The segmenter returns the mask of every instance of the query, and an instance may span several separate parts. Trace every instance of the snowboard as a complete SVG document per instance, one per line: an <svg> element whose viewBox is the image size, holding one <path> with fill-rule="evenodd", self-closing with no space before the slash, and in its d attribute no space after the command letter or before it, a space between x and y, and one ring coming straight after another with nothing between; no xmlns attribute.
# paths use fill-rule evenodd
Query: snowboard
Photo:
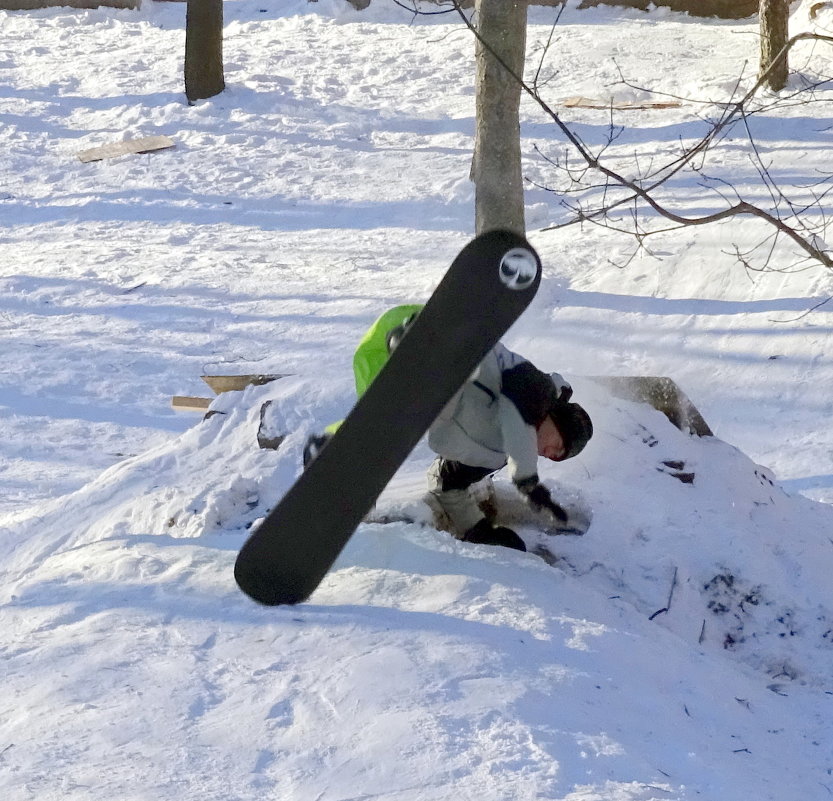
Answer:
<svg viewBox="0 0 833 801"><path fill-rule="evenodd" d="M541 261L526 239L507 230L494 230L477 236L460 252L390 358L325 447L245 542L235 562L234 575L240 590L263 605L295 604L306 600L317 587L383 489L448 402L533 299L541 279Z"/></svg>

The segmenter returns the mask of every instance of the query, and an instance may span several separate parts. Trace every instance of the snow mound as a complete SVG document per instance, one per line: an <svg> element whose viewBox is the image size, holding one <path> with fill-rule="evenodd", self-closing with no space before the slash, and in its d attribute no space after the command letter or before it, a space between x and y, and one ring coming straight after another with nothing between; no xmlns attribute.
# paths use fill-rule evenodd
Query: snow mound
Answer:
<svg viewBox="0 0 833 801"><path fill-rule="evenodd" d="M585 537L548 537L522 523L519 531L531 547L544 541L556 553L558 569L601 598L615 598L688 642L738 660L766 674L774 685L792 681L827 687L833 639L833 607L823 589L833 569L833 508L785 492L769 470L752 462L737 449L714 437L699 438L683 433L653 408L616 398L592 380L572 379L595 422L595 437L581 456L565 464L542 464L541 475L565 505L593 519ZM207 418L182 436L142 456L125 461L5 539L12 552L5 559L23 575L37 574L61 553L107 541L131 542L135 537L162 536L177 539L222 537L224 548L237 549L250 528L289 487L299 471L301 449L308 434L344 413L350 398L337 384L324 391L312 379L290 378L218 397ZM408 575L412 550L401 543L404 532L442 552L466 554L453 571L467 575L471 549L432 529L415 534L411 525L363 526L327 581L331 591L347 576L363 585L366 577L380 571ZM433 456L420 444L377 503L376 514L395 520L404 513L426 525L431 517L421 501L424 472ZM514 495L507 477L497 474L498 496L510 502ZM281 442L277 450L258 448L258 433ZM499 559L530 564L536 557L501 554Z"/></svg>
<svg viewBox="0 0 833 801"><path fill-rule="evenodd" d="M60 759L70 789L105 769L112 794L124 796L133 746L142 748L146 787L167 798L172 775L207 776L201 797L224 798L219 776L235 784L237 797L325 794L328 787L355 787L386 798L542 798L682 801L730 786L765 800L787 771L796 793L811 794L825 774L813 760L827 720L810 685L829 686L831 609L822 591L831 566L831 507L786 494L768 472L722 441L685 436L652 408L613 398L598 385L575 377L573 386L596 420L596 436L579 459L546 468L544 478L558 495L592 511L592 526L583 538L557 538L555 568L533 554L462 543L424 524L362 524L308 604L288 609L261 609L238 592L231 577L234 557L250 526L292 484L306 435L344 412L350 395L345 386L322 390L310 379L288 378L217 398L210 416L167 445L117 466L3 539L5 615L21 646L4 646L9 689L28 710L27 741L14 755L31 775ZM377 503L379 513L418 508L421 474L432 457L421 444ZM258 449L257 436L265 428L284 438L277 450ZM784 703L805 722L801 732L783 726ZM65 757L71 742L84 743L84 760ZM35 648L44 670L32 666L30 651ZM520 528L529 541L540 534Z"/></svg>

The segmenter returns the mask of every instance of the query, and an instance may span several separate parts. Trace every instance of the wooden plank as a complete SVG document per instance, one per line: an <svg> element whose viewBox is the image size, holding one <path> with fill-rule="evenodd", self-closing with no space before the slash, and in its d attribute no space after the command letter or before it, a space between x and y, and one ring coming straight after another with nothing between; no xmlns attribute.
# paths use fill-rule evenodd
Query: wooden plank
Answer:
<svg viewBox="0 0 833 801"><path fill-rule="evenodd" d="M32 10L53 7L69 7L83 9L92 9L100 7L108 7L128 9L135 9L140 6L141 0L0 0L0 10Z"/></svg>
<svg viewBox="0 0 833 801"><path fill-rule="evenodd" d="M583 108L604 110L608 109L623 110L637 110L664 109L681 107L682 103L676 100L660 101L626 101L618 102L611 99L607 100L598 100L575 95L562 101L561 105L567 108Z"/></svg>
<svg viewBox="0 0 833 801"><path fill-rule="evenodd" d="M173 396L171 403L173 409L180 411L205 412L209 407L213 399L199 397L187 396Z"/></svg>
<svg viewBox="0 0 833 801"><path fill-rule="evenodd" d="M207 375L201 377L217 395L223 392L245 389L249 385L262 385L282 377L282 374L249 374L245 375ZM173 396L171 402L172 408L178 411L207 412L213 399L193 396Z"/></svg>
<svg viewBox="0 0 833 801"><path fill-rule="evenodd" d="M156 135L135 139L128 139L81 151L77 155L79 160L84 163L117 157L123 155L145 153L175 147L175 143L171 138L161 135Z"/></svg>
<svg viewBox="0 0 833 801"><path fill-rule="evenodd" d="M252 385L258 386L263 385L280 378L284 377L285 374L247 374L245 375L205 375L201 376L202 380L217 394L228 391L238 391Z"/></svg>

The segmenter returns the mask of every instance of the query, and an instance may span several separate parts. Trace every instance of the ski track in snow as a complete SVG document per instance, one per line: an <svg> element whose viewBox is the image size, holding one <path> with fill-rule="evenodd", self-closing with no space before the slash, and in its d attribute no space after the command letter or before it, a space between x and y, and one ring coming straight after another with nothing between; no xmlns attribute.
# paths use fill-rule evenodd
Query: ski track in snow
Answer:
<svg viewBox="0 0 833 801"><path fill-rule="evenodd" d="M565 217L557 195L529 185L526 222L546 269L539 295L505 341L545 369L563 371L593 416L597 435L579 459L541 469L557 497L593 515L585 537L548 539L529 524L518 528L530 546L546 542L558 557L554 568L533 555L468 545L420 523L363 524L309 603L291 609L259 609L234 587L231 565L249 529L292 484L306 435L343 416L353 402L350 356L364 329L390 304L424 300L471 232L473 193L468 177L474 129L471 36L451 17L412 18L385 0L358 14L341 0L289 1L278 9L248 0L225 0L225 93L189 107L181 83L185 4L145 3L141 10L0 12L0 140L5 168L0 193L0 321L5 369L0 377L0 647L5 693L0 705L0 793L4 799L301 799L637 801L785 801L833 797L833 596L833 474L831 314L831 278L820 269L755 274L738 267L729 252L761 239L759 224L745 220L651 238L650 250L628 263L633 243L601 228L539 230ZM636 85L689 99L678 109L618 113L623 132L606 155L627 168L635 150L662 160L705 130L703 100L726 100L757 57L757 25L615 9L576 11L570 3L543 69L550 102L577 95L644 101L650 92L620 84L620 71ZM829 168L831 87L825 84L814 103L750 118L756 144L782 180L801 186ZM651 408L612 397L590 375L671 375L696 404L718 437L689 438ZM428 520L420 496L430 452L421 444L379 500L377 514ZM209 395L200 374L279 373L289 377L215 398L209 420L170 411L171 395ZM524 175L539 185L555 180L534 147L553 158L565 148L544 115L523 101ZM709 169L766 203L740 130L712 154ZM176 149L82 164L78 150L154 133L173 137ZM664 195L687 214L714 210L719 200L691 176L680 175ZM564 116L593 147L606 141L610 112L564 108ZM803 44L792 62L801 75L830 74L831 51ZM549 36L553 10L533 9L529 31L530 65ZM277 452L256 447L259 425L286 437ZM808 1L793 5L791 33L808 26ZM813 25L831 33L833 12L822 9ZM784 248L773 263L788 269L795 257ZM512 498L507 477L497 474L500 497Z"/></svg>

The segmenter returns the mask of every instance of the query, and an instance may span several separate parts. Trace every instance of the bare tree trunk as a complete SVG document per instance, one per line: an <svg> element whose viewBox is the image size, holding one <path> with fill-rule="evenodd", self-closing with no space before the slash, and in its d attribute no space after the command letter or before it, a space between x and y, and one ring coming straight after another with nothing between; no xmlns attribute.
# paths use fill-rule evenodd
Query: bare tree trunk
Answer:
<svg viewBox="0 0 833 801"><path fill-rule="evenodd" d="M761 43L760 76L776 61L775 65L767 77L766 84L772 91L779 91L786 86L788 74L788 56L784 49L788 40L788 21L790 0L760 0L759 12ZM783 49L781 57L776 59Z"/></svg>
<svg viewBox="0 0 833 801"><path fill-rule="evenodd" d="M223 71L223 0L187 0L186 19L186 35L184 72L186 96L190 102L211 97L223 91L225 87Z"/></svg>
<svg viewBox="0 0 833 801"><path fill-rule="evenodd" d="M519 111L521 87L489 50L494 51L516 75L523 76L526 42L527 0L477 0L476 6L479 34L489 46L478 40L476 47L476 135L471 177L475 184L475 222L477 234L495 228L506 228L522 235L525 231L523 186L521 168Z"/></svg>

